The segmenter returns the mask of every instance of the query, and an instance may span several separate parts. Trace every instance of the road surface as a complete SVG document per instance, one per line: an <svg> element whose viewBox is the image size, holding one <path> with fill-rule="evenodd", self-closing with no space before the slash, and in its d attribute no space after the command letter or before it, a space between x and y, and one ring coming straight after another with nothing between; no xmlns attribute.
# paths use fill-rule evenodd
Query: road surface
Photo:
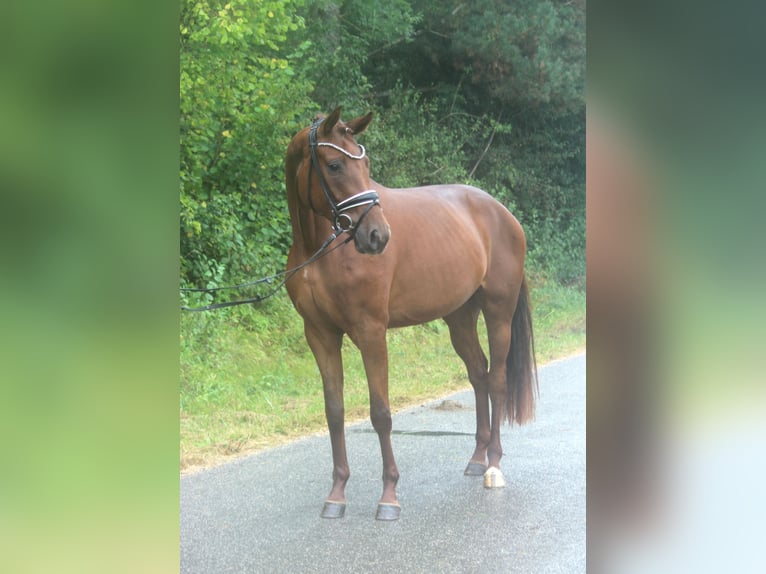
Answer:
<svg viewBox="0 0 766 574"><path fill-rule="evenodd" d="M381 462L377 438L368 422L347 427L347 446L352 475L346 490L348 506L343 520L326 520L318 516L331 484L331 455L328 435L315 436L249 456L225 465L180 478L181 573L386 573L423 572L446 573L585 573L586 504L585 375L585 353L540 368L540 393L536 421L523 427L504 426L501 435L505 454L500 464L509 485L505 489L486 490L481 477L465 477L462 472L473 450L475 426L473 392L462 392L394 415L393 444L401 476L397 490L402 508L400 521L385 523L374 519L381 488Z"/></svg>

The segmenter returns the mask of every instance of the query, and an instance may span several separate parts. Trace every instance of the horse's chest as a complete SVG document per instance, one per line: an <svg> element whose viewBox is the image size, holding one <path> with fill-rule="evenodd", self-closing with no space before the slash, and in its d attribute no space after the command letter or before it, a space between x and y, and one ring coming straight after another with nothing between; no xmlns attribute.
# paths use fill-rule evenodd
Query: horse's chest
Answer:
<svg viewBox="0 0 766 574"><path fill-rule="evenodd" d="M301 295L296 303L299 311L303 316L317 315L343 329L365 317L386 315L388 288L383 282L370 280L363 277L355 278L354 275L334 274L326 275L315 270L304 269L301 276L302 284Z"/></svg>

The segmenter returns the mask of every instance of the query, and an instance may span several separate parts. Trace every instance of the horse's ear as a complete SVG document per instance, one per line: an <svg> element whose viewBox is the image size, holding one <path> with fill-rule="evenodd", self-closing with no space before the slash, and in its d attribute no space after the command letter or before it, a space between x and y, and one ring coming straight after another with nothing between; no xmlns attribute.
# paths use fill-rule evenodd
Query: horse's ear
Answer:
<svg viewBox="0 0 766 574"><path fill-rule="evenodd" d="M350 128L354 135L358 135L365 131L365 130L371 122L373 118L373 112L370 112L364 116L359 117L354 119L347 122L347 126Z"/></svg>
<svg viewBox="0 0 766 574"><path fill-rule="evenodd" d="M340 119L342 106L338 106L322 123L320 126L320 133L324 136L329 136L331 133L333 128L337 123Z"/></svg>

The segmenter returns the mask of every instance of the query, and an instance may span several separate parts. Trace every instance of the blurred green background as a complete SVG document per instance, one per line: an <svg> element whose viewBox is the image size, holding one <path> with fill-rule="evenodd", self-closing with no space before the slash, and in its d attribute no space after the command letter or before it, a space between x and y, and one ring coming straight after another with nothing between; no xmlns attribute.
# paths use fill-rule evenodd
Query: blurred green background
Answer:
<svg viewBox="0 0 766 574"><path fill-rule="evenodd" d="M3 437L0 467L0 569L4 572L164 572L177 570L178 479L177 354L178 192L178 6L174 3L21 2L3 3L0 60L0 353L0 428Z"/></svg>
<svg viewBox="0 0 766 574"><path fill-rule="evenodd" d="M766 88L759 28L764 9L755 2L588 2L588 452L589 568L611 571L761 571L765 566L757 536L766 500L753 478L766 473L766 391L762 369L766 311L763 301L766 284L761 216L766 205L766 113L763 104Z"/></svg>

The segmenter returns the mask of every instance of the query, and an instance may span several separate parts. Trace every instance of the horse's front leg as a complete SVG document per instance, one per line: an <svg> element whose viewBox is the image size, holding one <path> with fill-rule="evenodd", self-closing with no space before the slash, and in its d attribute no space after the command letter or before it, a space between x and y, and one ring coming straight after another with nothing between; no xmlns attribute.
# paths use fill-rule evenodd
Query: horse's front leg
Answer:
<svg viewBox="0 0 766 574"><path fill-rule="evenodd" d="M395 520L399 518L400 508L396 492L396 487L399 477L399 473L394 456L391 441L392 420L388 392L388 364L386 334L386 326L382 324L353 334L352 338L361 351L368 381L370 400L370 416L373 427L378 435L382 454L383 472L383 492L379 502L376 516L377 520Z"/></svg>
<svg viewBox="0 0 766 574"><path fill-rule="evenodd" d="M343 386L344 382L341 349L343 332L329 328L321 328L307 323L305 325L305 335L319 368L323 383L326 418L330 434L333 460L333 484L329 495L325 502L321 516L325 518L340 518L344 516L346 504L345 487L350 475L345 443Z"/></svg>

